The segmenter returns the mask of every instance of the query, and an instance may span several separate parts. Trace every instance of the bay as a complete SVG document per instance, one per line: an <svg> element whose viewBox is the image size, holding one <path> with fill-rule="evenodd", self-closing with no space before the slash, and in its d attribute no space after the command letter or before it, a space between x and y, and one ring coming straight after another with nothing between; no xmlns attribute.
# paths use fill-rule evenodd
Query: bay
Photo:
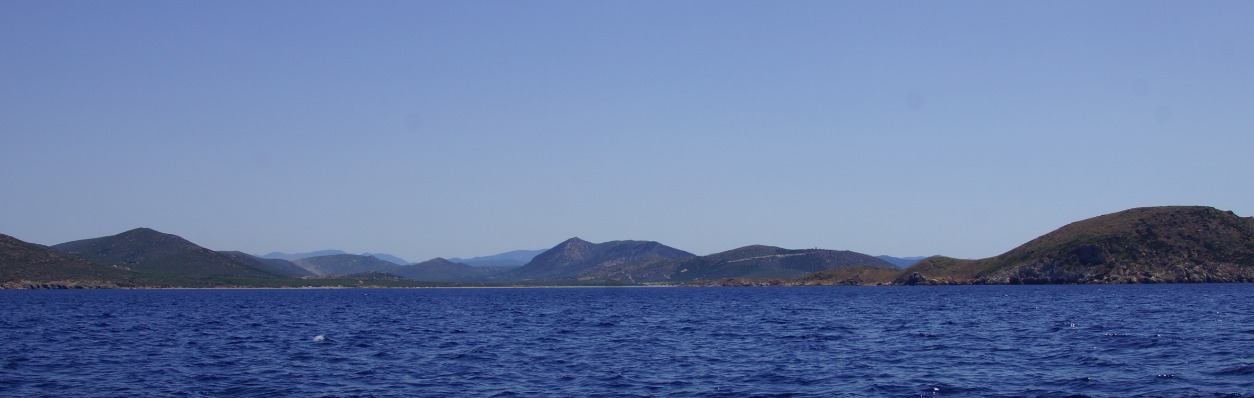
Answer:
<svg viewBox="0 0 1254 398"><path fill-rule="evenodd" d="M1254 396L1254 285L1244 284L1165 285L701 288L279 289L43 291L0 291L0 396L816 396L987 396L991 397Z"/></svg>

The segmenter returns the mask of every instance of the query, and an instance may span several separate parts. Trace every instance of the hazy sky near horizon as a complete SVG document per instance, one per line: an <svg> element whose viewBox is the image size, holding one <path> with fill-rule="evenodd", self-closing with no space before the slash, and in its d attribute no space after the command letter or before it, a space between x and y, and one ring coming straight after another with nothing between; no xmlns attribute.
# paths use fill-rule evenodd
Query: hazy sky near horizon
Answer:
<svg viewBox="0 0 1254 398"><path fill-rule="evenodd" d="M263 253L334 249L391 253L412 261L547 248L575 235L589 241L653 240L701 255L750 244L837 249L902 256L940 254L969 258L993 256L1070 222L1133 207L1176 204L1207 205L1254 217L1254 1L1056 1L1043 2L757 1L261 1L10 1L0 2L0 232L41 245L108 235L143 226L175 234L212 249Z"/></svg>

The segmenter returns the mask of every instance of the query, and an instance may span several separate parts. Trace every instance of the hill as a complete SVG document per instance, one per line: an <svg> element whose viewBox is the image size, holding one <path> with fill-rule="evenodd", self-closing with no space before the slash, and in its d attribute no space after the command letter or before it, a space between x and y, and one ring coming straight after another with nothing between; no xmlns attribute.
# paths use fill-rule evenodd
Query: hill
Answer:
<svg viewBox="0 0 1254 398"><path fill-rule="evenodd" d="M240 263L277 275L287 277L299 277L314 276L314 274L290 261L279 259L260 258L249 254L237 251L219 251L218 253L227 256Z"/></svg>
<svg viewBox="0 0 1254 398"><path fill-rule="evenodd" d="M600 270L625 264L646 261L680 259L695 256L690 253L651 241L614 241L596 244L585 241L576 237L563 242L552 248L536 256L529 262L521 267L498 274L492 279L505 282L520 282L553 281L567 279L589 280Z"/></svg>
<svg viewBox="0 0 1254 398"><path fill-rule="evenodd" d="M750 279L795 278L821 271L856 266L860 266L896 272L900 268L871 256L855 252L818 249L795 250L763 245L752 245L705 256L666 261L653 261L633 263L608 268L587 276L596 279L604 279L632 283L663 282L691 282L727 279Z"/></svg>
<svg viewBox="0 0 1254 398"><path fill-rule="evenodd" d="M258 257L266 259L278 259L290 261L294 261L307 258L316 257L345 254L350 254L344 251L331 249L332 250L324 250L302 253L294 253L272 252ZM370 256L399 265L405 265L409 262L394 255L383 253L362 253L361 256Z"/></svg>
<svg viewBox="0 0 1254 398"><path fill-rule="evenodd" d="M390 262L399 265L405 265L410 264L408 261L391 254L383 253L371 253L367 252L360 255L367 256L372 256L382 260Z"/></svg>
<svg viewBox="0 0 1254 398"><path fill-rule="evenodd" d="M394 273L403 266L371 256L367 256L347 254L332 255L303 258L292 262L298 266L318 276L331 275L347 275L371 272Z"/></svg>
<svg viewBox="0 0 1254 398"><path fill-rule="evenodd" d="M770 246L754 245L680 262L677 272L674 276L676 280L706 280L733 277L760 278L785 277L797 277L816 272L853 266L862 266L881 269L896 270L900 268L882 260L868 255L849 251L842 251L818 249L793 250Z"/></svg>
<svg viewBox="0 0 1254 398"><path fill-rule="evenodd" d="M175 235L162 233L148 228L137 228L117 235L69 242L51 246L56 250L73 254L93 263L144 273L194 277L221 276L256 278L272 278L278 275L256 268L251 264L242 263L226 255L204 248Z"/></svg>
<svg viewBox="0 0 1254 398"><path fill-rule="evenodd" d="M535 257L546 250L516 250L508 252L489 256L474 257L469 259L452 258L448 259L449 261L477 267L486 267L499 268L518 267L524 265L529 262Z"/></svg>
<svg viewBox="0 0 1254 398"><path fill-rule="evenodd" d="M1254 219L1207 207L1170 206L1132 209L1075 222L1026 243L999 256L977 260L962 260L944 257L929 258L905 270L894 282L898 284L1052 284L1105 283L1246 282L1254 281Z"/></svg>
<svg viewBox="0 0 1254 398"><path fill-rule="evenodd" d="M442 258L437 258L430 260L401 267L393 273L414 281L445 282L461 282L461 283L482 281L489 272L484 269L450 261Z"/></svg>
<svg viewBox="0 0 1254 398"><path fill-rule="evenodd" d="M739 277L690 282L689 285L706 286L847 286L880 285L890 284L901 270L856 265L820 271L800 277L792 278L747 278Z"/></svg>
<svg viewBox="0 0 1254 398"><path fill-rule="evenodd" d="M346 275L339 277L343 279L365 281L403 281L406 279L399 275L375 271L368 271L368 272Z"/></svg>
<svg viewBox="0 0 1254 398"><path fill-rule="evenodd" d="M9 287L59 286L64 287L111 287L133 285L136 277L135 273L118 268L95 264L73 255L57 251L41 245L25 242L7 235L0 234L0 284Z"/></svg>
<svg viewBox="0 0 1254 398"><path fill-rule="evenodd" d="M322 250L303 253L293 253L273 252L257 257L268 259L278 259L290 261L293 261L305 258L344 254L349 254L341 250Z"/></svg>

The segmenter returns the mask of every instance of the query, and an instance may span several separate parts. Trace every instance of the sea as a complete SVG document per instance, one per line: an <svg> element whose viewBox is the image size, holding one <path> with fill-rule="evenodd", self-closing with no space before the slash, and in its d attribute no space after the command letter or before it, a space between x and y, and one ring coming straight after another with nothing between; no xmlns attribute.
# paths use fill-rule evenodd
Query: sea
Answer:
<svg viewBox="0 0 1254 398"><path fill-rule="evenodd" d="M1254 397L1254 284L1183 284L1163 285L832 287L486 288L358 289L62 290L0 291L0 397L260 396L339 397L654 397Z"/></svg>

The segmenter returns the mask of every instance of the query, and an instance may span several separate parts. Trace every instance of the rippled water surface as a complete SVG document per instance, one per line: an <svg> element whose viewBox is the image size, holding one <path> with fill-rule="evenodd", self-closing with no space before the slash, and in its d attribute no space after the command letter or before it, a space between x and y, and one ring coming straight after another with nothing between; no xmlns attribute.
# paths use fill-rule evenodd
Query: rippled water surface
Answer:
<svg viewBox="0 0 1254 398"><path fill-rule="evenodd" d="M0 396L347 396L1050 396L1254 396L1254 284L1228 285L729 288L611 288L0 291Z"/></svg>

